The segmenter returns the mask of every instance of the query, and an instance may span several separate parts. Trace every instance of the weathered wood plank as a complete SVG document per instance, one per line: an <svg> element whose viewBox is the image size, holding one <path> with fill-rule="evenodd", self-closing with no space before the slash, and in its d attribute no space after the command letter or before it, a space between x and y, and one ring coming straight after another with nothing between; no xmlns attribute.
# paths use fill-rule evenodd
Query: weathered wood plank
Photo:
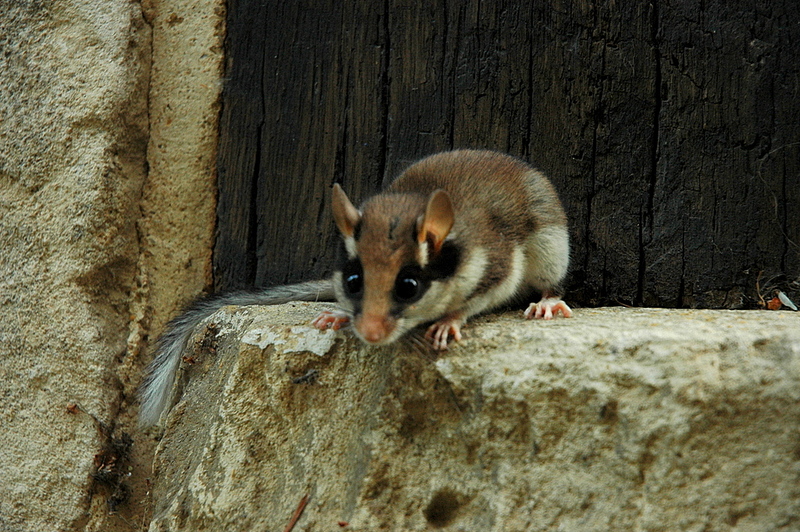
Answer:
<svg viewBox="0 0 800 532"><path fill-rule="evenodd" d="M800 176L785 173L786 160L796 171L800 136L800 86L797 82L800 71L800 17L796 3L774 3L768 7L756 1L697 3L664 4L660 9L659 52L661 56L662 101L658 124L658 162L654 190L652 236L646 248L645 302L649 304L712 307L738 306L745 296L753 297L757 272L799 274L800 258L796 244L800 218L797 211Z"/></svg>
<svg viewBox="0 0 800 532"><path fill-rule="evenodd" d="M223 95L217 165L218 175L217 236L214 252L214 283L217 290L252 285L256 266L254 221L257 207L254 194L255 175L258 167L264 110L258 78L263 68L265 42L263 28L267 15L267 9L262 3L245 0L229 0L228 4L226 76Z"/></svg>
<svg viewBox="0 0 800 532"><path fill-rule="evenodd" d="M574 241L570 294L573 301L591 305L617 302L669 306L750 306L758 299L755 282L760 270L787 286L800 270L800 9L788 0L763 6L754 0L655 2L621 5L608 1L574 0L554 4L484 1L295 2L236 0L229 5L229 70L224 97L220 150L219 238L215 258L217 286L268 285L318 277L330 271L336 237L328 208L330 185L339 181L356 202L380 188L416 158L450 147L484 147L508 152L527 159L550 175L563 197Z"/></svg>

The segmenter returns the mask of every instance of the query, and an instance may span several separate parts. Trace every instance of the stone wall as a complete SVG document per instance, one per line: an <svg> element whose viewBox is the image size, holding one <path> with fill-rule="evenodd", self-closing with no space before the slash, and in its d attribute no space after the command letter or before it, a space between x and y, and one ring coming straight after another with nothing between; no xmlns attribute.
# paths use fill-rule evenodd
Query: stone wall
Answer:
<svg viewBox="0 0 800 532"><path fill-rule="evenodd" d="M156 334L174 307L197 293L209 282L214 201L213 168L222 61L223 1L46 0L5 2L0 14L0 361L0 379L4 400L0 436L0 531L132 530L149 520L147 479L152 455L151 438L136 431L131 401L141 373L147 337Z"/></svg>

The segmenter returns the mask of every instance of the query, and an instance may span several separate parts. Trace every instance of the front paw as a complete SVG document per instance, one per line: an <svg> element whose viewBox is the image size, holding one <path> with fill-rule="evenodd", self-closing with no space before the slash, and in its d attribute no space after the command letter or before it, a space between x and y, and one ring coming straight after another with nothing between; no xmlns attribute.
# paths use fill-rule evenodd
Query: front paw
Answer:
<svg viewBox="0 0 800 532"><path fill-rule="evenodd" d="M434 349L441 351L448 349L448 341L451 336L454 342L462 339L460 328L463 322L462 319L455 317L446 317L432 324L426 331L425 338L430 341Z"/></svg>
<svg viewBox="0 0 800 532"><path fill-rule="evenodd" d="M560 299L556 298L543 298L537 303L531 303L524 314L526 319L543 319L547 320L551 319L560 312L564 317L568 318L572 316L572 311L566 303Z"/></svg>
<svg viewBox="0 0 800 532"><path fill-rule="evenodd" d="M332 329L337 330L349 324L350 319L348 315L341 311L337 310L329 311L327 310L320 313L320 315L311 322L313 326L321 330Z"/></svg>

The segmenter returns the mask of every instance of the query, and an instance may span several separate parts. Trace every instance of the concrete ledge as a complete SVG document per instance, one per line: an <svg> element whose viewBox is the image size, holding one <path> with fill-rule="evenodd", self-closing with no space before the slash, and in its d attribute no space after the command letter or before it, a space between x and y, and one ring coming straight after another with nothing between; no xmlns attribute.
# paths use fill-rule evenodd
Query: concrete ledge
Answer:
<svg viewBox="0 0 800 532"><path fill-rule="evenodd" d="M410 346L368 350L347 334L315 331L306 325L323 306L301 303L276 307L223 308L199 331L185 367L181 399L172 412L156 457L153 529L282 530L305 493L311 497L299 524L304 530L339 530L388 530L797 530L800 520L800 313L626 309L582 309L570 320L527 322L516 313L485 317L468 324L466 340L437 360Z"/></svg>

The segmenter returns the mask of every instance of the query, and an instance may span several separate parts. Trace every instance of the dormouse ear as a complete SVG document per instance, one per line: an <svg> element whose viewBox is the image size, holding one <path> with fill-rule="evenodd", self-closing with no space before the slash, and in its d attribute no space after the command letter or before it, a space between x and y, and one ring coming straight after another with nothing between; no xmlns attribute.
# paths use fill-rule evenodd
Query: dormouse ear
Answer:
<svg viewBox="0 0 800 532"><path fill-rule="evenodd" d="M355 208L346 195L339 183L333 185L332 206L332 210L335 222L342 235L346 237L353 237L355 229L361 219L361 213Z"/></svg>
<svg viewBox="0 0 800 532"><path fill-rule="evenodd" d="M417 239L419 243L429 242L433 247L434 252L438 252L441 248L444 241L452 228L454 221L454 215L452 203L448 194L443 189L439 189L430 194L424 215L417 220Z"/></svg>

